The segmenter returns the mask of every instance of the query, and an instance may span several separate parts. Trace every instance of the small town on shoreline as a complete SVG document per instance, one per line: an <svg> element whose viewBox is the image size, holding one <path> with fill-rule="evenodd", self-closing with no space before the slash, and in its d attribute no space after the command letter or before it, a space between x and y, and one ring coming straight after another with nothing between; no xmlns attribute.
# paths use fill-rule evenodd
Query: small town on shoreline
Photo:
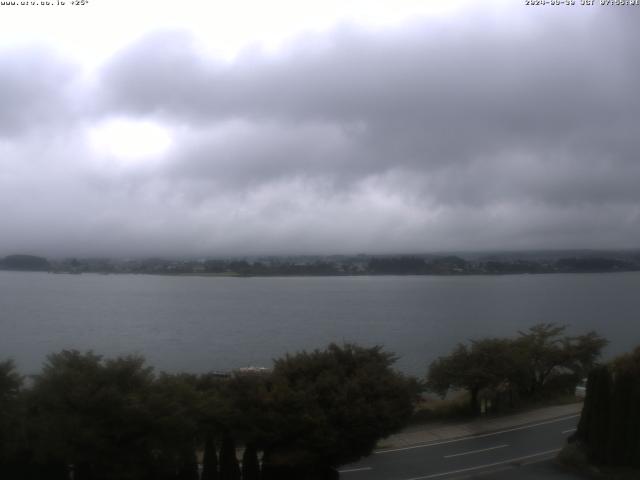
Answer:
<svg viewBox="0 0 640 480"><path fill-rule="evenodd" d="M586 250L534 251L485 253L409 254L405 255L282 255L182 258L141 257L137 258L107 258L103 257L81 258L76 257L52 258L23 254L12 254L0 259L0 270L29 271L44 271L54 273L150 274L220 276L331 276L354 275L479 275L622 272L640 271L640 251L634 250L608 251Z"/></svg>

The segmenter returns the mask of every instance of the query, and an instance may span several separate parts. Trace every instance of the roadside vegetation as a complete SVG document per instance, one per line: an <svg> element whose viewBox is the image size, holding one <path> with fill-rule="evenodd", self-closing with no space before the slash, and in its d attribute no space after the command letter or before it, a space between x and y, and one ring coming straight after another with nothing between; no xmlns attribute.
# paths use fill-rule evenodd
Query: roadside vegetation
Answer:
<svg viewBox="0 0 640 480"><path fill-rule="evenodd" d="M403 428L410 420L432 420L499 412L569 396L578 382L592 371L606 341L594 332L574 337L564 335L566 327L541 323L513 338L489 338L458 345L451 354L434 360L423 384L392 369L396 357L379 347L365 348L349 344L277 358L271 370L238 371L230 374L157 373L139 356L108 358L90 352L64 351L50 355L38 375L26 379L19 375L12 361L0 362L0 478L8 480L67 480L72 472L74 480L282 480L321 480L338 478L337 468L371 454L378 441ZM616 374L614 383L597 367L591 375L590 386L610 382L614 391L633 391L632 373ZM609 395L620 412L630 411L629 400L608 393L596 400L592 391L587 402L599 404ZM594 420L590 420L579 430L590 450ZM618 371L636 372L633 357L616 362ZM617 426L623 420L614 414L607 419ZM424 394L425 387L431 392L428 401ZM446 399L434 400L434 392Z"/></svg>
<svg viewBox="0 0 640 480"><path fill-rule="evenodd" d="M455 415L467 414L472 415L489 412L501 412L520 407L563 399L573 395L576 386L593 368L607 342L594 331L578 336L565 336L566 327L550 323L542 323L523 331L515 338L488 338L472 341L467 344L459 344L449 355L438 358L429 366L426 384L427 390L442 397L453 398L447 408ZM466 408L460 403L460 392L464 393ZM441 404L440 410L448 411Z"/></svg>
<svg viewBox="0 0 640 480"><path fill-rule="evenodd" d="M392 370L395 357L378 347L364 348L353 345L331 345L324 350L298 353L276 360L272 371L237 372L229 376L155 373L142 358L134 356L106 359L91 352L63 351L49 356L40 373L28 382L18 374L11 361L0 363L0 477L4 480L67 480L72 470L74 480L197 480L199 462L203 480L333 479L339 476L334 468L370 454L378 440L402 428L411 416L418 391L417 382Z"/></svg>
<svg viewBox="0 0 640 480"><path fill-rule="evenodd" d="M561 453L559 458L562 463L570 467L603 479L640 479L640 345L631 353L620 356L613 361L592 370L588 378L586 398L577 431L569 440L569 444Z"/></svg>

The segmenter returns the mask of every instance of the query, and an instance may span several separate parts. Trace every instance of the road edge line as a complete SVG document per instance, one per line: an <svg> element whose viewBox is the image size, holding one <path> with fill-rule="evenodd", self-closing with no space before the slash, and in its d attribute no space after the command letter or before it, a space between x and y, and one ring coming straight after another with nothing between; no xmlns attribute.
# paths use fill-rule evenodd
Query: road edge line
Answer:
<svg viewBox="0 0 640 480"><path fill-rule="evenodd" d="M483 469L525 460L545 455L549 455L553 453L557 453L562 449L555 449L553 450L546 451L519 457L506 460L478 466L470 467L463 469L417 477L413 477L405 480L424 480L462 473Z"/></svg>
<svg viewBox="0 0 640 480"><path fill-rule="evenodd" d="M494 432L469 435L448 440L431 442L396 448L378 450L373 452L373 454L382 454L391 453L399 451L409 450L421 448L426 448L434 446L443 445L478 438L483 438L526 429L556 423L574 418L578 418L582 414L576 414L568 416L561 417L533 424L527 424L515 427Z"/></svg>

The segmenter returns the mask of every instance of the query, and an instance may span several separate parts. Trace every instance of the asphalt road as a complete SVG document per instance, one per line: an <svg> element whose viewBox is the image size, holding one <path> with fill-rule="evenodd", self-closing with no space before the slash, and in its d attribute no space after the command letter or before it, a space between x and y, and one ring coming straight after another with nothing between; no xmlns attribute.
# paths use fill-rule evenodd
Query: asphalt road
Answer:
<svg viewBox="0 0 640 480"><path fill-rule="evenodd" d="M506 466L497 470L485 473L472 474L466 478L475 478L485 480L585 480L585 477L566 472L557 466L553 460L546 460L520 466Z"/></svg>
<svg viewBox="0 0 640 480"><path fill-rule="evenodd" d="M551 478L575 478L555 471L549 459L553 458L566 442L567 437L574 431L580 415L573 416L512 428L506 430L458 439L394 449L381 450L361 461L341 468L341 480L408 480L449 479L474 476L481 474L483 479L530 478L542 479ZM520 468L523 472L513 477L513 468Z"/></svg>

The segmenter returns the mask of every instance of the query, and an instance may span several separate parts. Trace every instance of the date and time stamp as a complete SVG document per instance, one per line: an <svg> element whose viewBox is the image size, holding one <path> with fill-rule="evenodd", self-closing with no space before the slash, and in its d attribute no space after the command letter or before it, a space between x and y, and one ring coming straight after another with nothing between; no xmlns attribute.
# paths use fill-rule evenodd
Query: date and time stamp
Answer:
<svg viewBox="0 0 640 480"><path fill-rule="evenodd" d="M580 6L584 7L599 6L640 6L640 0L523 0L524 6ZM0 0L0 6L8 6L39 7L56 6L60 7L69 6L75 7L80 6L88 6L93 0Z"/></svg>
<svg viewBox="0 0 640 480"><path fill-rule="evenodd" d="M640 0L524 0L524 6L581 6L585 7L596 6L640 6Z"/></svg>
<svg viewBox="0 0 640 480"><path fill-rule="evenodd" d="M93 0L0 0L0 7L5 6L37 7L63 7L72 6L70 7L88 6Z"/></svg>

